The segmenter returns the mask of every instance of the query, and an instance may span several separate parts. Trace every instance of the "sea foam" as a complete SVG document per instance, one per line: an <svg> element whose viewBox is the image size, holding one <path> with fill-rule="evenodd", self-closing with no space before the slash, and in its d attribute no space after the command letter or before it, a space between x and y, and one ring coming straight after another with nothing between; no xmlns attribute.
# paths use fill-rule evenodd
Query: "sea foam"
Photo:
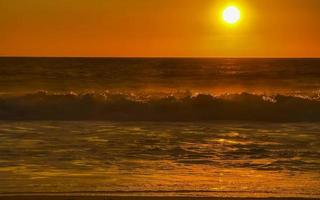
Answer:
<svg viewBox="0 0 320 200"><path fill-rule="evenodd" d="M320 121L320 101L318 96L314 96L310 97L293 95L277 95L269 96L245 93L235 94L228 94L216 96L211 94L191 94L143 95L128 93L111 93L107 92L99 93L57 93L39 92L29 94L12 96L8 95L0 95L0 120L102 120L125 121L199 121L222 120L239 120L285 122L308 121Z"/></svg>

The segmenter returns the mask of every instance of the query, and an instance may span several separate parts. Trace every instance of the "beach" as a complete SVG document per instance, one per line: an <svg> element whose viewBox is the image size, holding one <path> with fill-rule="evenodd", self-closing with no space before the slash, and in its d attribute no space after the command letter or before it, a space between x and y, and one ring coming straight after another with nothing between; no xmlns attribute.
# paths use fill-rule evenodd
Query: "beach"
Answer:
<svg viewBox="0 0 320 200"><path fill-rule="evenodd" d="M149 197L127 196L0 196L0 200L317 200L320 198L250 198L242 197L244 198L220 197Z"/></svg>

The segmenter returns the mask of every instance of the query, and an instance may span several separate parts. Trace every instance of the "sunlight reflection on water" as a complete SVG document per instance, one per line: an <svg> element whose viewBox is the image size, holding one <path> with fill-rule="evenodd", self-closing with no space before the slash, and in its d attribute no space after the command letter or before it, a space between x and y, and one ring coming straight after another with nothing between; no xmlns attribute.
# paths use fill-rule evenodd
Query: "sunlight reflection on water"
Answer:
<svg viewBox="0 0 320 200"><path fill-rule="evenodd" d="M0 122L0 193L31 192L90 192L101 191L112 192L121 191L136 192L140 191L149 192L187 192L195 195L199 193L206 195L213 195L217 192L224 192L230 195L235 193L266 194L270 196L319 196L320 174L320 124L315 123L282 124L260 123L157 123L135 122L118 123L110 122L51 122Z"/></svg>

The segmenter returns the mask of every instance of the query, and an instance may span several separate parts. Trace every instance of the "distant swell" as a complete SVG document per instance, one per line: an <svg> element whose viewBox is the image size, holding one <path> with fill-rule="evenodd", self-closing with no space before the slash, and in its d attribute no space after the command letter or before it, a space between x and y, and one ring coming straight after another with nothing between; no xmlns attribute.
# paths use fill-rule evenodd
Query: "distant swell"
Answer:
<svg viewBox="0 0 320 200"><path fill-rule="evenodd" d="M4 95L0 96L0 120L101 120L124 121L199 121L222 120L244 120L257 121L280 122L320 121L320 104L319 97L311 97L287 96L283 95L267 96L244 93L240 94L233 94L217 96L202 94L177 96L173 95L165 96L138 96L131 94L113 94L107 93L77 94L73 93L63 94L51 94L44 92L17 96Z"/></svg>

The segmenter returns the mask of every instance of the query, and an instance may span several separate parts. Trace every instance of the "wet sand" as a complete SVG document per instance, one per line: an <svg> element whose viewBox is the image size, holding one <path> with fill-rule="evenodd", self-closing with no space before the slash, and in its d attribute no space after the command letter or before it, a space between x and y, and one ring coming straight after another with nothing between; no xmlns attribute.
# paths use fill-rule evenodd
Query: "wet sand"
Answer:
<svg viewBox="0 0 320 200"><path fill-rule="evenodd" d="M0 200L196 200L249 200L319 200L320 198L247 198L221 197L167 197L144 197L138 196L140 197L128 196L0 196Z"/></svg>

